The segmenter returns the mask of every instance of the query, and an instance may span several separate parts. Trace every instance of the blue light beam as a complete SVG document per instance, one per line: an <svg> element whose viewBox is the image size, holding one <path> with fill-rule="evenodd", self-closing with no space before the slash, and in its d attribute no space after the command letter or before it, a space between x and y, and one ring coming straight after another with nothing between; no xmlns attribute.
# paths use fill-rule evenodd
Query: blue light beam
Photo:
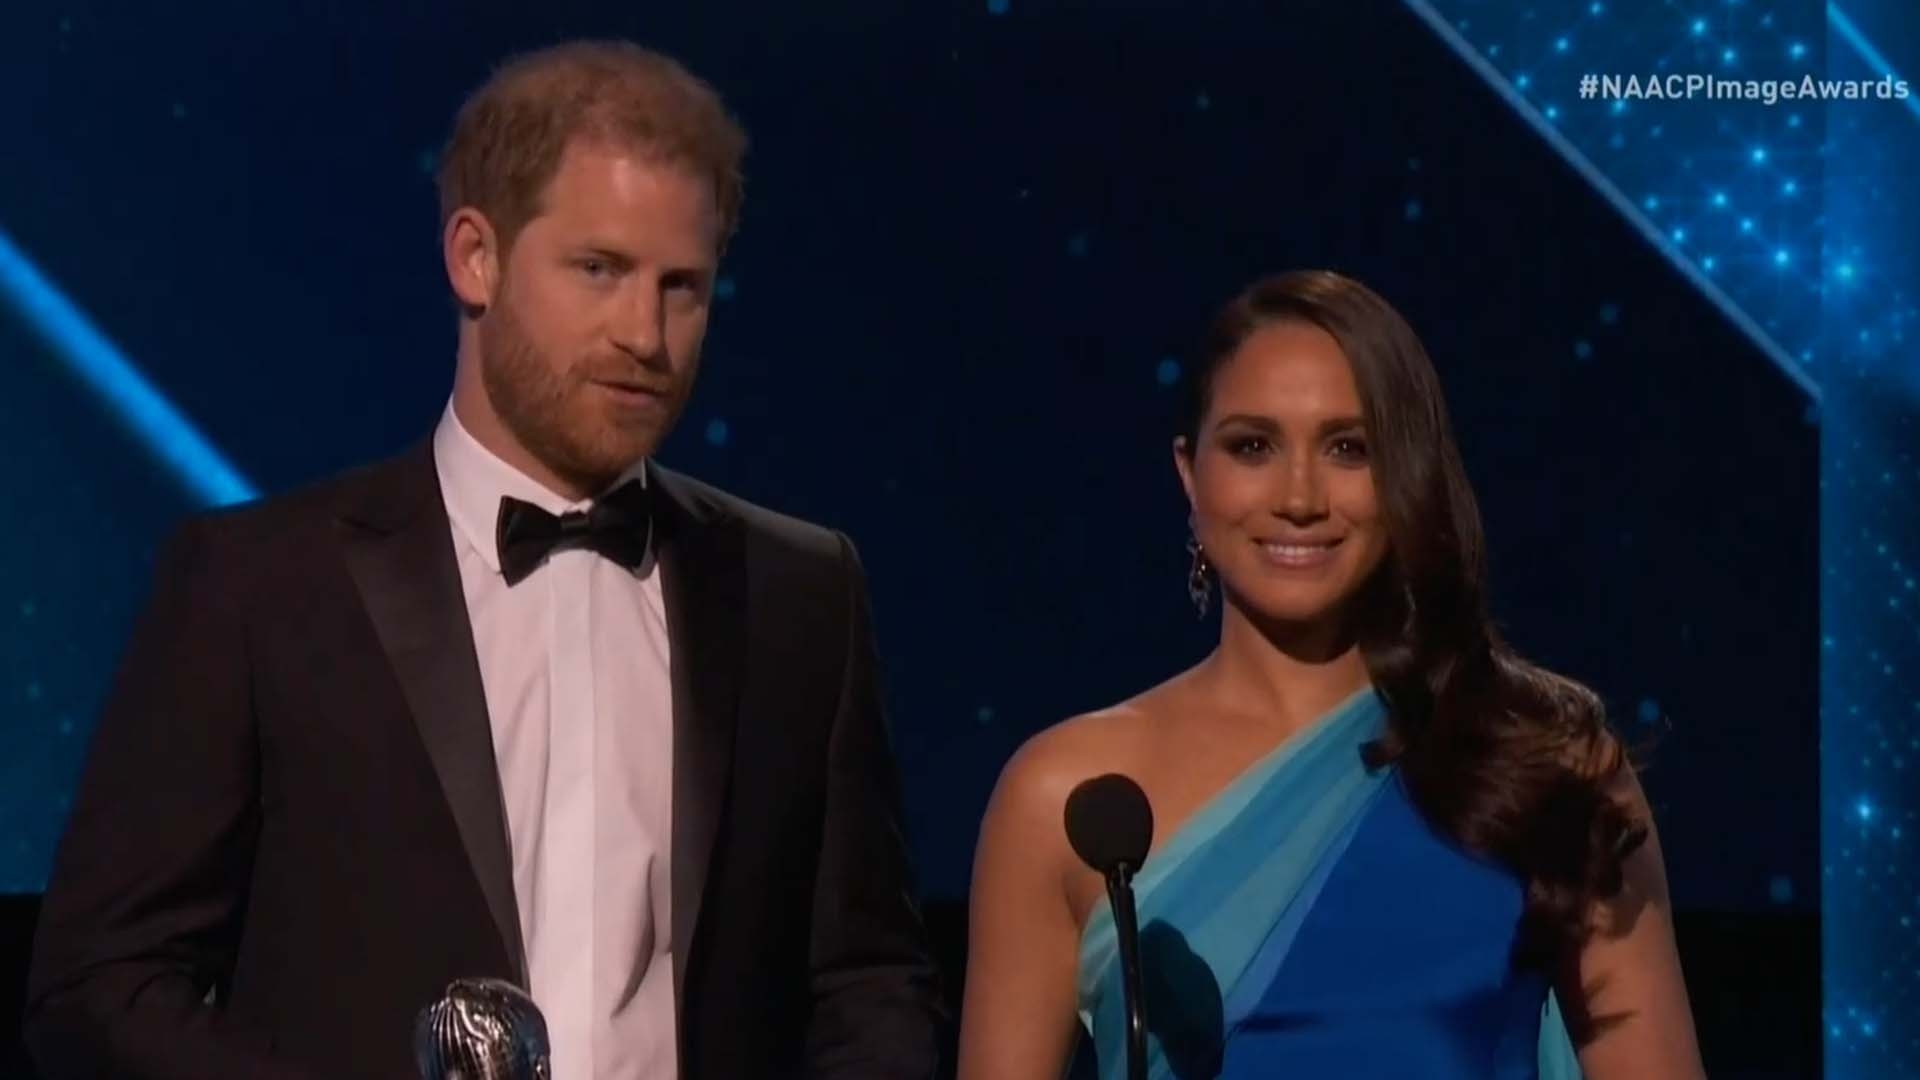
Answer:
<svg viewBox="0 0 1920 1080"><path fill-rule="evenodd" d="M1838 5L1827 4L1826 11L1830 26L1868 66L1879 74L1893 79L1897 82L1903 81L1891 64L1863 34ZM1920 119L1920 88L1910 88L1911 91L1904 101L1906 108Z"/></svg>
<svg viewBox="0 0 1920 1080"><path fill-rule="evenodd" d="M1761 327L1658 226L1621 191L1619 187L1518 91L1517 87L1479 53L1428 0L1403 0L1407 8L1421 20L1520 117L1546 144L1556 152L1740 331L1786 376L1816 403L1821 393L1819 385L1771 334Z"/></svg>
<svg viewBox="0 0 1920 1080"><path fill-rule="evenodd" d="M115 417L160 460L198 500L210 505L225 505L254 499L258 491L85 315L50 282L4 231L0 229L0 297L17 311L68 369L102 400Z"/></svg>

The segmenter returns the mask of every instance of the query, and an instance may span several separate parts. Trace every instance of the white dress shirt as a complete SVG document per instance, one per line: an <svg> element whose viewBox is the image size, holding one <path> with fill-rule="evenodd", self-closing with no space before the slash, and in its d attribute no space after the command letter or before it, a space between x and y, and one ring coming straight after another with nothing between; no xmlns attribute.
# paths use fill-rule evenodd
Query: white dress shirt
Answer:
<svg viewBox="0 0 1920 1080"><path fill-rule="evenodd" d="M659 570L652 556L636 571L584 549L559 550L524 580L509 588L500 572L494 533L501 496L513 496L556 515L591 505L558 496L481 446L448 407L434 435L434 451L480 667L510 835L514 887L528 962L531 996L547 1018L556 1080L673 1080L677 1058L670 901L671 773L673 737L669 642ZM621 478L645 480L644 462Z"/></svg>

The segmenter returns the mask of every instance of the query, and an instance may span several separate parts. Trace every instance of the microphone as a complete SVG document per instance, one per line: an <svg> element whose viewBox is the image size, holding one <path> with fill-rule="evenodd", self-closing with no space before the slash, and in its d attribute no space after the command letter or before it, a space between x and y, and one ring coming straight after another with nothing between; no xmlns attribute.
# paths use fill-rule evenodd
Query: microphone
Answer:
<svg viewBox="0 0 1920 1080"><path fill-rule="evenodd" d="M1104 878L1114 918L1122 971L1127 1023L1128 1080L1146 1080L1146 1020L1143 1000L1138 928L1131 880L1146 858L1154 829L1150 802L1136 782L1121 774L1107 774L1083 782L1070 793L1065 806L1065 826L1070 845L1081 859Z"/></svg>
<svg viewBox="0 0 1920 1080"><path fill-rule="evenodd" d="M551 1080L549 1036L543 1015L530 997L510 982L489 978L455 979L440 998L423 1009L416 1020L414 1046L416 1064L423 1080Z"/></svg>

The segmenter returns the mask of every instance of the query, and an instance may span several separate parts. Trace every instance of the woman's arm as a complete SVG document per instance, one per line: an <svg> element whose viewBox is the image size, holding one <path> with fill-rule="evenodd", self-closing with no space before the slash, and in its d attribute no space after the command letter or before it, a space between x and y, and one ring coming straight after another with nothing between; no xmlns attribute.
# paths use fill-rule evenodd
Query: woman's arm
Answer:
<svg viewBox="0 0 1920 1080"><path fill-rule="evenodd" d="M1623 891L1595 913L1595 932L1559 975L1557 992L1587 1080L1691 1080L1704 1077L1684 981L1676 949L1670 900L1658 839L1650 824L1648 839L1625 861ZM1630 770L1622 769L1618 796L1649 824L1651 816L1644 793Z"/></svg>
<svg viewBox="0 0 1920 1080"><path fill-rule="evenodd" d="M1056 1080L1065 1073L1078 1033L1076 986L1079 930L1066 890L1066 871L1072 864L1062 819L1066 795L1075 779L1050 732L1037 737L1018 752L1003 771L983 821L974 870L970 906L970 932L958 1067L959 1080Z"/></svg>

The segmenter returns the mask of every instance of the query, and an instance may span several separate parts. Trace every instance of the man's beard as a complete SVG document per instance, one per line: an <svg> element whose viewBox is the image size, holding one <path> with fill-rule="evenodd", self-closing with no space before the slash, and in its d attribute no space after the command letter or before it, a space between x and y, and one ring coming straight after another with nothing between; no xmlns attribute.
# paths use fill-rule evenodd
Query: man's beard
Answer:
<svg viewBox="0 0 1920 1080"><path fill-rule="evenodd" d="M481 376L491 406L511 435L538 460L560 478L584 491L599 491L653 450L654 432L617 427L591 406L585 364L560 370L528 336L503 295L480 328Z"/></svg>

